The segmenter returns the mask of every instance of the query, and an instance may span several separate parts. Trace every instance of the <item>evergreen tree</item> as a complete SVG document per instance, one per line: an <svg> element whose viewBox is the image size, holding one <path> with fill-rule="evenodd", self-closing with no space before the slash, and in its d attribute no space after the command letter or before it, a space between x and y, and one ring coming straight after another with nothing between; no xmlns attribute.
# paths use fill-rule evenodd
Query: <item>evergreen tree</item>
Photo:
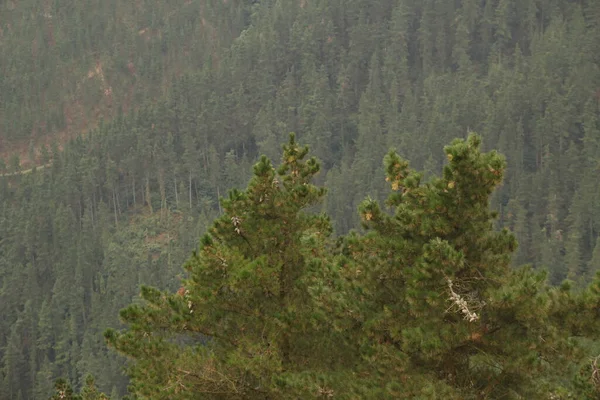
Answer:
<svg viewBox="0 0 600 400"><path fill-rule="evenodd" d="M561 319L579 307L592 307L596 299L586 305L587 294L573 294L567 285L554 289L546 286L544 273L533 273L529 268L510 269L510 257L517 245L513 237L506 229L496 233L492 228L492 220L497 214L488 210L489 197L502 178L506 161L495 152L480 153L480 137L472 135L465 141L458 139L444 149L449 161L442 176L421 184L421 175L410 169L407 163L392 152L385 159L387 178L393 191L386 204L396 209L394 215L387 215L374 200L365 200L360 210L364 225L372 232L363 237L351 236L344 249L353 265L346 273L361 291L357 293L362 311L363 349L365 380L360 387L379 382L379 391L374 398L499 398L504 397L547 398L548 393L562 393L561 374L566 374L580 354L569 337L578 334L593 336L597 327L594 321L587 330Z"/></svg>
<svg viewBox="0 0 600 400"><path fill-rule="evenodd" d="M48 400L109 400L109 397L102 393L96 388L93 376L87 375L85 379L85 383L80 393L81 394L76 394L70 384L64 379L58 379L55 383L55 394Z"/></svg>
<svg viewBox="0 0 600 400"><path fill-rule="evenodd" d="M393 146L427 177L441 170L445 158L434 150L471 130L482 132L485 149L496 148L508 157L504 185L492 195L490 204L501 215L495 226L511 228L520 243L512 265L531 263L536 270L549 269L548 282L558 286L567 276L583 287L592 281L600 261L600 187L597 183L600 129L599 8L597 1L534 0L460 1L326 0L138 2L134 3L91 1L58 8L58 2L4 1L0 15L0 40L4 57L0 57L0 355L0 398L25 398L49 396L49 383L62 374L79 387L87 371L95 374L99 388L124 393L128 379L119 373L125 359L103 348L96 335L107 327L120 328L116 311L135 300L141 283L175 291L178 279L172 267L179 265L220 211L217 196L247 179L246 167L262 152L277 157L283 132L298 131L322 159L323 180L330 189L325 205L338 236L361 226L355 207L368 193L379 201L385 191L378 164L383 151ZM580 373L586 380L594 369L586 362Z"/></svg>
<svg viewBox="0 0 600 400"><path fill-rule="evenodd" d="M325 259L326 241L331 232L328 219L320 215L311 215L302 210L319 202L324 193L323 189L312 185L310 181L319 170L319 165L314 158L304 161L308 148L297 145L292 134L289 144L285 146L281 167L276 171L265 156L254 167L254 175L246 191L232 190L222 206L224 213L202 239L200 248L184 266L190 275L176 294L169 294L150 287L143 287L142 295L146 305L132 305L121 312L122 318L131 328L121 333L109 329L105 335L110 345L134 360L130 373L133 393L144 398L187 398L204 395L214 398L278 398L294 392L301 397L317 393L329 366L343 363L344 354L339 352L333 360L327 350L338 344L340 334L326 314L331 306L327 301L334 289L334 282L327 276L334 276L334 267Z"/></svg>

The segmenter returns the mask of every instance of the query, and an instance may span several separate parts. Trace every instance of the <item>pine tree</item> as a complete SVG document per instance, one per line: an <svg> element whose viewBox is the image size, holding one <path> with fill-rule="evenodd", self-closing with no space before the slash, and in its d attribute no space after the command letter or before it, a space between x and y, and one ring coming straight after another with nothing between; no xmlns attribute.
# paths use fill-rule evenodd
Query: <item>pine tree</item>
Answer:
<svg viewBox="0 0 600 400"><path fill-rule="evenodd" d="M356 296L363 313L357 318L366 334L362 339L364 363L362 372L366 377L360 388L378 381L381 389L373 398L495 398L519 396L526 398L544 398L563 389L558 378L567 372L579 352L568 336L584 331L593 338L597 323L593 322L588 330L562 319L578 307L593 307L594 300L585 306L586 295L576 295L569 290L569 285L553 289L546 285L544 273L534 273L529 268L510 269L510 257L517 243L508 230L494 231L491 224L496 214L488 209L489 196L502 179L506 161L495 152L480 153L480 137L471 134L466 141L456 140L444 149L449 161L442 176L421 184L421 175L410 169L408 163L392 152L385 159L387 178L393 190L386 204L396 209L394 215L387 215L374 200L365 200L360 209L364 226L371 231L364 237L351 236L344 247L351 266L346 272L360 290Z"/></svg>
<svg viewBox="0 0 600 400"><path fill-rule="evenodd" d="M75 393L71 385L64 379L58 379L55 383L55 394L48 400L109 400L109 397L102 393L96 388L93 376L87 375L85 379L85 383L80 393L80 394Z"/></svg>
<svg viewBox="0 0 600 400"><path fill-rule="evenodd" d="M202 239L200 248L184 266L190 275L176 294L170 294L146 286L141 291L147 305L133 305L121 311L121 318L131 327L121 334L109 329L105 335L110 345L135 361L130 371L133 393L143 398L162 399L182 399L204 395L214 398L280 398L285 393L296 393L300 398L323 389L325 367L342 363L345 353L333 353L340 359L332 358L327 349L338 345L340 332L326 316L333 306L334 280L325 278L334 275L334 267L324 258L326 241L331 232L328 219L320 215L307 214L304 209L318 203L324 194L324 189L312 185L310 181L319 170L319 165L314 158L304 161L308 148L297 145L293 135L285 148L281 167L276 171L265 156L254 167L254 175L246 191L232 190L222 204L224 213Z"/></svg>
<svg viewBox="0 0 600 400"><path fill-rule="evenodd" d="M108 400L107 396L99 391L96 387L94 377L88 374L85 379L85 384L81 391L81 400Z"/></svg>
<svg viewBox="0 0 600 400"><path fill-rule="evenodd" d="M35 386L33 392L34 398L46 398L48 394L52 392L53 384L53 376L52 367L48 358L46 356L40 365L39 369L36 374L35 381Z"/></svg>

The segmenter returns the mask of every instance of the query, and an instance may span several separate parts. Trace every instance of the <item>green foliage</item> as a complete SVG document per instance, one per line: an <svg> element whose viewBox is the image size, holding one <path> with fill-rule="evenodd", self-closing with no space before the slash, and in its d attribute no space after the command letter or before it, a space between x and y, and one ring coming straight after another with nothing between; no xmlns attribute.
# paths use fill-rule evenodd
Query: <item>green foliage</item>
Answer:
<svg viewBox="0 0 600 400"><path fill-rule="evenodd" d="M56 393L49 399L54 400L64 399L68 400L80 400L81 397L73 393L73 390L70 384L69 384L63 379L58 379L55 384L55 389Z"/></svg>
<svg viewBox="0 0 600 400"><path fill-rule="evenodd" d="M70 384L65 379L58 379L55 383L55 389L56 393L49 399L51 400L109 400L109 398L104 394L97 390L93 376L87 375L85 379L85 384L80 394L75 394Z"/></svg>
<svg viewBox="0 0 600 400"><path fill-rule="evenodd" d="M381 155L392 146L424 175L404 180L403 185L422 192L425 180L440 173L446 160L436 149L474 129L482 134L483 148L496 148L507 157L503 184L491 195L490 204L499 213L493 227L511 229L519 243L513 266L530 263L535 271L548 270L548 280L556 286L569 277L578 291L591 282L600 265L600 210L598 178L600 115L598 106L600 25L597 1L360 1L191 1L173 2L88 2L65 7L33 1L6 1L0 7L0 100L0 323L0 398L44 398L57 377L65 376L79 389L87 372L93 373L101 390L124 394L128 379L120 374L124 359L105 349L100 334L106 327L121 328L116 312L130 302L143 302L136 294L142 284L175 291L179 266L221 210L217 199L231 187L245 185L260 153L275 157L285 132L295 131L321 159L322 173L316 181L329 187L323 202L309 209L327 211L336 236L362 226L356 209L367 195L382 205L387 192L379 166ZM405 221L425 221L424 229L407 230L424 244L431 230L447 231L462 215L458 210L452 219L431 218L431 212L400 212ZM456 246L429 249L455 257ZM89 125L97 127L69 141ZM448 200L441 195L429 207ZM441 385L432 393L446 393Z"/></svg>
<svg viewBox="0 0 600 400"><path fill-rule="evenodd" d="M571 338L579 333L593 337L597 324L596 317L591 318L588 329L579 329L569 325L564 318L575 313L577 301L584 305L586 295L574 295L568 288L552 289L546 285L545 275L523 268L515 270L510 268L510 256L517 246L514 237L507 231L494 232L492 222L496 214L488 210L489 197L504 175L505 160L494 152L480 153L480 137L471 134L466 141L457 140L444 149L449 163L444 167L443 176L421 184L421 175L408 168L408 163L392 152L385 157L387 177L393 191L386 204L396 210L393 215L386 214L374 200L366 200L359 209L365 226L370 232L363 237L351 236L344 251L353 264L350 276L360 290L363 326L367 340L363 349L369 381L381 382L382 397L397 398L478 398L483 394L492 398L509 397L544 398L563 389L562 379L581 355Z"/></svg>
<svg viewBox="0 0 600 400"><path fill-rule="evenodd" d="M137 3L107 2L91 0L63 7L51 2L30 1L2 3L0 15L0 37L4 56L0 62L3 76L0 80L0 94L3 106L0 110L0 131L5 145L17 145L30 139L60 132L74 135L95 124L98 115L114 118L120 110L136 109L141 98L159 98L163 93L163 82L169 81L174 74L192 70L213 47L227 46L245 28L248 5L239 0L216 4L199 0L170 3L155 1Z"/></svg>
<svg viewBox="0 0 600 400"><path fill-rule="evenodd" d="M298 146L293 135L284 150L281 166L276 171L265 156L254 165L254 175L245 191L233 189L222 203L223 214L202 239L200 248L184 266L189 275L176 294L169 294L150 287L143 287L141 294L147 305L133 305L121 311L121 318L131 329L121 333L109 330L104 334L110 345L136 361L130 370L132 392L143 398L183 399L203 395L218 398L252 398L279 397L290 392L305 396L318 390L317 379L346 358L339 354L334 358L328 357L330 347L339 345L340 332L329 317L325 302L336 289L330 278L335 276L335 268L327 259L325 243L331 232L328 219L320 215L309 214L304 210L320 201L325 190L312 185L311 180L319 170L319 165L314 158L304 160L309 148Z"/></svg>
<svg viewBox="0 0 600 400"><path fill-rule="evenodd" d="M472 133L466 140L456 140L444 148L448 161L441 176L422 183L421 176L393 151L383 160L392 192L386 203L395 211L391 215L370 198L359 207L366 235L353 234L344 239L340 255L333 252L328 219L303 211L321 199L325 190L310 183L320 167L313 157L303 162L308 150L297 145L292 135L277 173L264 155L254 167L254 175L245 191L233 189L222 202L223 214L201 240L200 248L185 265L189 276L176 294L143 286L141 295L145 302L122 309L121 318L130 327L124 331L106 330L108 344L132 359L130 391L139 398L307 398L482 398L563 398L598 395L596 385L597 362L583 364L592 348L579 338L596 339L600 323L596 310L600 302L600 276L584 291L575 292L567 280L560 288L547 285L546 276L527 267L512 269L509 262L517 242L507 230L495 231L492 223L497 214L489 210L489 198L504 176L505 160L495 152L482 153L480 137Z"/></svg>

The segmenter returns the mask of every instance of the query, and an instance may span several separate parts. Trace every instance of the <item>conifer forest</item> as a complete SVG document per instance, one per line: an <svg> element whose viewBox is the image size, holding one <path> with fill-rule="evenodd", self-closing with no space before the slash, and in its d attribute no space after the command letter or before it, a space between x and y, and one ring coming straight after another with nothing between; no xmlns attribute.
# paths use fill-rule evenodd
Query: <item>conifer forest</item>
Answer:
<svg viewBox="0 0 600 400"><path fill-rule="evenodd" d="M600 0L0 0L0 400L385 399L600 399Z"/></svg>

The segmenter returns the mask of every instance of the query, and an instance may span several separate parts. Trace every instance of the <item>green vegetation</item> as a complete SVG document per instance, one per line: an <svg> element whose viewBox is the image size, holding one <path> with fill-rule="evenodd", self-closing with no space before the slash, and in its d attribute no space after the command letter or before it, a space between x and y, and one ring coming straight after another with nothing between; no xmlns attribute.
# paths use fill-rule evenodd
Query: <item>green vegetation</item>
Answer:
<svg viewBox="0 0 600 400"><path fill-rule="evenodd" d="M200 250L184 265L190 276L177 293L142 286L143 305L134 304L121 311L121 318L130 328L120 334L111 329L104 334L111 346L134 360L129 370L131 393L141 399L175 399L394 398L470 399L485 398L581 398L587 394L598 396L592 370L579 386L572 371L590 365L580 338L595 339L599 333L600 275L586 291L574 292L567 283L558 289L547 285L544 275L528 268L510 269L510 257L517 244L508 230L494 231L488 204L489 196L502 179L505 161L495 153L480 153L480 138L472 134L466 141L456 140L444 150L449 161L442 176L421 184L421 175L408 168L408 163L392 152L385 159L387 175L392 191L387 202L396 212L386 214L373 199L366 200L361 208L367 235L352 234L344 240L339 252L334 251L327 217L306 212L325 192L310 183L319 166L314 158L303 160L308 150L297 145L293 137L285 148L278 173L265 156L254 167L254 175L246 191L232 190L223 204L223 214L201 240Z"/></svg>
<svg viewBox="0 0 600 400"><path fill-rule="evenodd" d="M238 287L241 302L268 279L263 274L242 279L261 265L264 273L276 267L268 257L303 259L289 303L278 312L274 300L243 304L261 309L268 340L280 330L301 344L284 369L282 342L270 358L242 368L249 356L204 335L164 342L166 353L175 344L188 346L173 367L213 360L238 382L254 382L275 398L285 391L299 397L315 395L317 387L352 396L395 396L399 387L430 387L421 397L469 397L472 384L491 398L551 392L593 398L591 359L600 353L593 334L596 322L590 308L595 296L593 279L600 267L600 187L597 182L600 153L600 3L596 1L539 0L449 1L433 0L208 0L76 2L70 5L32 0L0 3L0 229L0 399L43 399L52 395L55 379L62 377L81 393L91 372L100 391L122 397L130 380L122 372L125 359L107 348L101 333L108 327L134 335L139 327L171 321L185 304L174 294L183 278L194 303L214 307L215 313L193 323L196 329L214 327L244 338L243 350L262 350L257 325L242 331L245 317L225 315L218 302L227 292L204 298L195 276L210 266L205 241L185 276L180 268L207 231L219 250L241 262L226 283ZM327 187L327 193L283 235L277 221L264 221L247 198L260 180L220 205L219 198L235 187L244 187L261 153L276 161L288 132L295 132L322 164L312 184ZM496 149L507 157L503 183L492 193L491 170L475 178L438 150L456 138L466 138L470 131L481 133L482 149ZM149 307L147 300L158 301L155 321L127 313L128 326L119 323L118 311L134 302L137 311ZM475 308L479 323L464 321L447 300L454 293ZM421 179L393 154L386 158L391 198L385 180L380 161L392 146L423 174ZM256 214L243 220L244 236L224 232L239 209ZM148 381L139 381L133 366L133 385L139 393L151 392L170 369ZM278 240L300 237L298 246L283 247L286 254L268 253L274 231ZM297 205L286 186L276 191L287 206L273 211L287 217ZM466 173L476 199L465 198L459 178ZM331 216L330 227L320 217L319 236L312 230L319 212ZM454 152L471 143L470 156L476 168L475 142L450 145ZM323 356L344 347L348 350L325 366ZM203 357L190 349L196 339L207 344ZM124 338L115 333L113 345L129 354ZM442 269L435 268L443 254L453 261ZM311 352L316 336L323 347ZM515 373L527 369L532 381ZM165 292L165 301L151 297ZM499 212L495 221L487 209Z"/></svg>
<svg viewBox="0 0 600 400"><path fill-rule="evenodd" d="M95 385L94 379L91 375L87 375L85 380L85 384L81 391L81 395L74 394L72 387L63 379L57 380L55 384L55 394L49 400L108 400L109 398L104 394L98 391Z"/></svg>
<svg viewBox="0 0 600 400"><path fill-rule="evenodd" d="M33 0L21 1L9 0L0 4L0 46L3 56L0 60L0 130L2 146L17 147L20 142L44 142L44 135L61 133L74 136L97 122L99 117L112 117L120 110L136 109L142 102L158 98L163 94L172 77L192 70L221 47L228 46L244 26L247 15L242 2L182 1L76 1L66 5L59 2Z"/></svg>

